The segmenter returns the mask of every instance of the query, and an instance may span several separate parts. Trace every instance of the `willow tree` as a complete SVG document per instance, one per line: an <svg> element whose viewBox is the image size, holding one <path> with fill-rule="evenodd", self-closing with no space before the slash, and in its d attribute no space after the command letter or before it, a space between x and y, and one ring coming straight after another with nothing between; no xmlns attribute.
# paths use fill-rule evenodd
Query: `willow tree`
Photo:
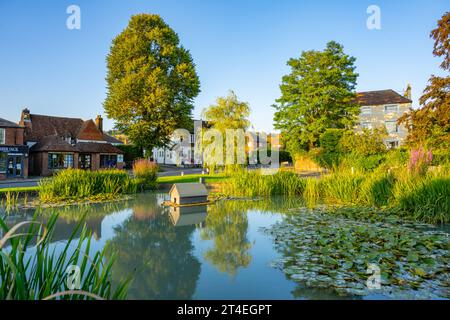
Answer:
<svg viewBox="0 0 450 320"><path fill-rule="evenodd" d="M203 110L202 116L208 123L212 130L203 135L203 139L202 144L206 146L203 152L205 157L205 162L208 167L212 168L226 164L228 168L233 167L234 164L245 164L240 162L245 161L245 135L244 131L249 128L250 122L248 119L250 112L249 104L246 102L239 101L236 95L233 91L229 91L227 96L217 98L216 103ZM210 147L214 144L214 148ZM208 148L211 152L207 152Z"/></svg>
<svg viewBox="0 0 450 320"><path fill-rule="evenodd" d="M355 58L344 53L343 46L333 41L328 43L323 51L312 50L303 52L298 59L290 59L287 64L291 67L291 72L283 77L280 87L281 95L274 107L276 111L274 117L274 127L281 130L283 138L287 145L288 150L294 155L304 150L309 150L319 146L320 137L328 128L352 128L356 121L359 114L359 107L355 102L355 88L358 75L355 71Z"/></svg>
<svg viewBox="0 0 450 320"><path fill-rule="evenodd" d="M200 93L200 84L191 55L188 50L181 46L178 35L166 24L160 16L151 14L141 14L132 16L126 29L114 39L107 60L107 95L104 105L107 116L115 120L117 128L127 134L133 143L143 148L150 149L155 146L162 146L167 144L171 135L175 129L185 127L190 120L193 107L193 99Z"/></svg>

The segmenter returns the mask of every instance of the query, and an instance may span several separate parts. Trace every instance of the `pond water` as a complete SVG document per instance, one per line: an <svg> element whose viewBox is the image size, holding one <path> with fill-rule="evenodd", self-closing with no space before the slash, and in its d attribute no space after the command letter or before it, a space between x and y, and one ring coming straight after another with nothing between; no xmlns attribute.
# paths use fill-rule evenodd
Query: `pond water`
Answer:
<svg viewBox="0 0 450 320"><path fill-rule="evenodd" d="M48 209L42 211L44 219L52 212L59 212L60 216L56 226L52 245L57 249L62 248L78 223L79 216L85 213L87 217L86 224L93 234L92 248L94 252L101 249L108 243L111 249L116 250L118 257L113 269L113 278L118 279L131 273L135 273L134 280L130 286L128 299L347 299L359 299L388 298L374 291L363 295L340 295L334 290L308 285L295 280L281 268L276 267L274 262L284 258L286 254L274 240L274 235L266 231L282 223L293 214L289 212L304 205L299 201L282 197L258 201L242 200L220 201L208 206L181 208L165 208L160 204L169 197L165 194L155 194L149 193L138 195L135 199L119 202ZM8 225L13 225L32 216L34 211L10 212L6 217Z"/></svg>

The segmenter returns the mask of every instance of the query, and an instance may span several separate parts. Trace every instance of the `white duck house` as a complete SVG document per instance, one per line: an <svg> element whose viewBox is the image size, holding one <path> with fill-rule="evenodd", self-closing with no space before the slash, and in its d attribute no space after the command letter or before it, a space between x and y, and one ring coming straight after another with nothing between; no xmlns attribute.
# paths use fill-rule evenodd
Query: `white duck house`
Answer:
<svg viewBox="0 0 450 320"><path fill-rule="evenodd" d="M184 205L201 204L207 202L208 192L204 184L200 183L177 183L172 186L169 193L172 204L179 205Z"/></svg>

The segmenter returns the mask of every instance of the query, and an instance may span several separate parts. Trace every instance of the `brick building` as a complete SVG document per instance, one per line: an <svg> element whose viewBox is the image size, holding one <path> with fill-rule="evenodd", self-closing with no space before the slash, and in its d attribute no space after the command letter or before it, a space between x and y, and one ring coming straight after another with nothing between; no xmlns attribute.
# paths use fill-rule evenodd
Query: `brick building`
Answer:
<svg viewBox="0 0 450 320"><path fill-rule="evenodd" d="M0 181L9 178L26 178L28 175L28 147L24 143L23 136L24 128L15 123L0 118Z"/></svg>
<svg viewBox="0 0 450 320"><path fill-rule="evenodd" d="M103 132L103 120L99 115L95 121L76 118L57 117L33 114L27 109L23 109L21 117L20 124L24 129L24 139L29 148L29 169L30 175L48 176L59 170L70 168L77 168L89 170L96 170L105 168L123 168L124 164L123 156L123 152L114 146L122 144L120 141L110 136Z"/></svg>

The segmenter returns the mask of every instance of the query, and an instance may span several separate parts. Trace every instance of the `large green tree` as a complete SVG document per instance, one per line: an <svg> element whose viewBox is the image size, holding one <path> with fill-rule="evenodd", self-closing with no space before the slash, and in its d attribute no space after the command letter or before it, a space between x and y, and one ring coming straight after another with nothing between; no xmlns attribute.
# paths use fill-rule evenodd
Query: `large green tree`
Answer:
<svg viewBox="0 0 450 320"><path fill-rule="evenodd" d="M281 130L288 150L293 154L319 146L320 136L329 128L350 128L356 123L359 112L359 108L355 101L356 94L354 92L358 75L355 71L355 58L344 53L342 45L333 41L328 43L323 51L304 51L298 59L290 59L287 64L292 68L290 74L284 76L280 85L281 95L274 106L276 110L274 118L274 127Z"/></svg>
<svg viewBox="0 0 450 320"><path fill-rule="evenodd" d="M448 152L450 148L450 77L448 73L450 70L450 42L449 38L450 32L450 12L446 12L437 23L437 28L432 31L430 36L435 40L433 54L434 56L444 58L440 66L446 74L446 76L438 76L432 75L426 88L420 100L421 108L416 110L411 110L399 119L399 123L403 123L408 127L409 131L407 142L412 146L425 145L436 149L440 149Z"/></svg>
<svg viewBox="0 0 450 320"><path fill-rule="evenodd" d="M166 24L160 16L151 14L139 14L132 17L126 29L114 39L107 60L108 73L107 78L108 91L104 106L107 116L115 120L117 128L127 134L134 144L149 149L153 147L166 145L170 136L175 129L185 127L190 120L193 107L193 100L200 91L200 82L195 70L195 66L189 51L181 46L178 35Z"/></svg>

